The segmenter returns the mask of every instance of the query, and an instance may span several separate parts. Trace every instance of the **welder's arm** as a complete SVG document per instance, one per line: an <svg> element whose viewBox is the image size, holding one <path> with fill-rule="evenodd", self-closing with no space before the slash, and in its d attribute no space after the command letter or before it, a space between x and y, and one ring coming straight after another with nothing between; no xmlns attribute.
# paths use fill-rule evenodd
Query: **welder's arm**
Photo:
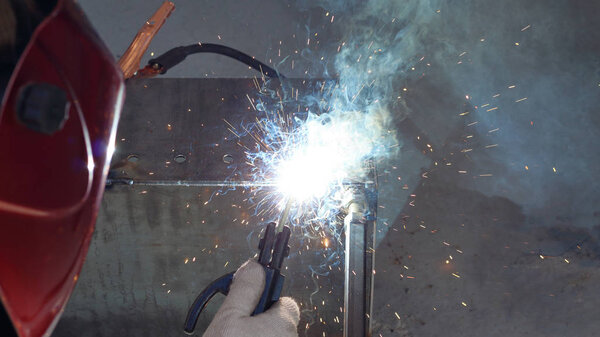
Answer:
<svg viewBox="0 0 600 337"><path fill-rule="evenodd" d="M298 337L297 326L299 322L299 307L293 299L288 297L283 297L268 310L255 316L250 316L254 310L262 294L265 284L265 273L263 267L253 260L249 260L239 268L235 274L228 294L219 310L203 336L208 337L236 337L240 336L257 337Z"/></svg>

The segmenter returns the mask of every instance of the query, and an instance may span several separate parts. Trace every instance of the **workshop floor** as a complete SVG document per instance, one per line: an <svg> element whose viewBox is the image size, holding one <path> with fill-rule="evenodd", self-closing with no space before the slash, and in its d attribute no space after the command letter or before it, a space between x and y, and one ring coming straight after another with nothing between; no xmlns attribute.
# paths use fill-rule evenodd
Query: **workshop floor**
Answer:
<svg viewBox="0 0 600 337"><path fill-rule="evenodd" d="M587 1L486 1L469 4L465 0L443 5L435 1L410 2L416 16L403 18L419 27L404 37L417 52L406 54L410 67L399 69L394 77L394 128L401 145L398 154L379 163L380 202L373 319L375 336L598 336L600 264L600 110L600 21L600 4ZM254 249L256 234L250 226L236 223L241 197L239 191L213 200L211 187L161 187L115 186L106 191L93 240L78 284L53 336L178 336L193 295L210 281L242 263ZM263 60L276 62L306 46L306 31L328 10L273 0L240 2L233 1L176 1L177 7L148 51L160 53L172 47L198 41L217 42L239 48ZM341 325L336 322L343 279L337 272L314 281L301 265L314 257L299 257L291 273L297 279L285 289L307 307L311 300L319 305L316 311L305 310L300 328L300 336L340 336ZM141 24L162 1L85 1L79 2L115 55L124 50ZM197 56L166 75L189 78L252 77L255 73L225 58ZM344 28L348 11L338 2L323 2ZM146 111L138 111L129 97L124 111L147 127ZM191 99L174 89L160 98L164 104ZM323 42L339 43L339 30L318 32ZM206 327L218 303L213 304L199 324ZM311 298L315 286L333 290ZM288 69L290 77L304 77L302 69ZM431 9L430 17L420 17L422 11ZM275 58L281 40L282 57Z"/></svg>

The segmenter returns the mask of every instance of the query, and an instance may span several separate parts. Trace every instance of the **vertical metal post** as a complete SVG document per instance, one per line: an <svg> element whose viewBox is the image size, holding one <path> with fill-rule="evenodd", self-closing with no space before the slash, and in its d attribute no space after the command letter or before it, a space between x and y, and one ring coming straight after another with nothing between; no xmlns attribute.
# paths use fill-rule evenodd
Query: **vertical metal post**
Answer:
<svg viewBox="0 0 600 337"><path fill-rule="evenodd" d="M345 219L345 265L344 332L344 336L349 337L365 336L366 328L365 322L366 310L364 298L365 285L365 257L364 253L365 235L365 225L362 219L364 211L364 206L356 202L350 204L348 216Z"/></svg>
<svg viewBox="0 0 600 337"><path fill-rule="evenodd" d="M345 218L345 283L344 306L344 337L362 337L371 335L371 320L373 281L373 271L375 223L374 211L370 208L373 204L369 197L375 195L370 192L369 185L364 188L353 189L352 199L347 205L348 214Z"/></svg>
<svg viewBox="0 0 600 337"><path fill-rule="evenodd" d="M365 297L364 299L366 308L365 313L365 327L366 329L365 336L371 337L372 333L372 314L374 293L375 261L376 235L376 220L377 200L378 202L377 194L376 171L372 162L369 162L370 172L372 180L366 182L364 191L367 204L367 212L365 215L365 225L364 229L365 235L364 253L365 259Z"/></svg>
<svg viewBox="0 0 600 337"><path fill-rule="evenodd" d="M376 225L377 195L377 178L375 165L371 159L364 163L367 174L367 179L364 184L355 184L349 188L350 198L346 205L347 214L344 220L345 238L345 270L344 315L344 337L371 337L372 333L371 320L373 301Z"/></svg>

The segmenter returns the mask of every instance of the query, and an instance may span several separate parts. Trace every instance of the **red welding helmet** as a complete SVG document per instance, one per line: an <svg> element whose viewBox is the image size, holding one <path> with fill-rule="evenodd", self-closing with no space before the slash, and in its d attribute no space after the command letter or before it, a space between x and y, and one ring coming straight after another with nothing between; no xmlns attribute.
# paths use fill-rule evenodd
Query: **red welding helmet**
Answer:
<svg viewBox="0 0 600 337"><path fill-rule="evenodd" d="M18 335L24 337L48 335L55 325L74 287L89 245L103 190L124 92L122 74L115 61L73 0L0 0L0 94L4 91L0 113L0 299L0 328L13 330L0 330L0 336Z"/></svg>

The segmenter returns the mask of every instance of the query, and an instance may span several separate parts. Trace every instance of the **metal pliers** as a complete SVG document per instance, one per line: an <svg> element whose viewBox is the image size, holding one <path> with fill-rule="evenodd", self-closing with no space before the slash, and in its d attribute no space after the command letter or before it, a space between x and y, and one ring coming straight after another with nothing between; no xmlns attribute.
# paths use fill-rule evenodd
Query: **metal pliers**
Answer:
<svg viewBox="0 0 600 337"><path fill-rule="evenodd" d="M279 300L285 277L280 272L284 258L289 255L289 248L288 243L291 231L288 226L283 226L282 231L276 234L276 227L275 223L269 223L266 228L263 238L260 240L258 248L260 250L258 261L263 267L265 271L265 287L261 297L252 315L260 314L270 308L273 304ZM214 281L201 292L192 305L188 312L184 327L184 332L188 334L193 333L200 314L212 297L217 293L228 294L233 278L235 272L231 272L221 277Z"/></svg>

